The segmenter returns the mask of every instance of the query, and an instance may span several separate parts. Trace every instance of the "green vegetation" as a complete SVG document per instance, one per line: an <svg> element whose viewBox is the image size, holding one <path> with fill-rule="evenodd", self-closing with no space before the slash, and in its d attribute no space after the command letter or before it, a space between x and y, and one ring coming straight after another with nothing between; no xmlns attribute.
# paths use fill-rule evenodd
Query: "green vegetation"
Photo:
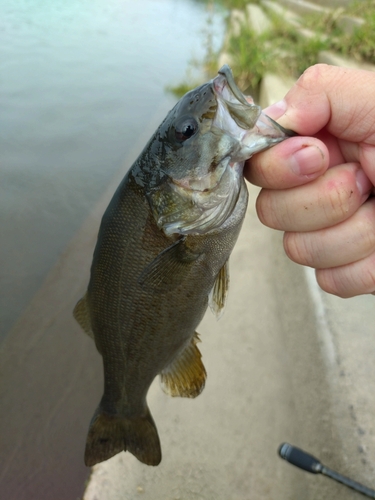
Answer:
<svg viewBox="0 0 375 500"><path fill-rule="evenodd" d="M362 18L365 22L362 26L356 29L352 35L342 33L337 40L333 40L332 47L335 50L347 56L353 57L353 58L375 64L375 0L356 0L345 12L345 14Z"/></svg>
<svg viewBox="0 0 375 500"><path fill-rule="evenodd" d="M339 8L324 16L311 16L306 20L305 25L315 31L316 33L325 34L329 40L328 49L348 57L358 60L375 64L375 0L357 0L344 9ZM356 28L352 34L345 33L338 25L338 19L343 15L357 17L365 21L361 27Z"/></svg>
<svg viewBox="0 0 375 500"><path fill-rule="evenodd" d="M221 4L225 7L229 9L244 9L249 2L250 4L249 0L215 0L218 1L216 2ZM251 2L252 3L259 4L260 0L256 0Z"/></svg>
<svg viewBox="0 0 375 500"><path fill-rule="evenodd" d="M260 35L251 30L247 23L243 23L236 34L230 26L231 21L229 15L227 30L230 34L226 38L224 50L229 56L233 72L240 88L256 96L258 86L265 72L275 72L281 74L286 74L296 78L308 67L318 62L319 51L328 50L334 51L345 56L375 64L375 0L357 0L347 8L340 7L327 14L310 15L302 18L303 28L310 30L311 37L268 10L267 14L273 23L270 30ZM206 58L198 63L209 76L216 73L219 54L214 53L208 36L206 43ZM339 26L338 19L344 14L349 16L362 18L366 21L350 35L345 33ZM215 3L223 6L228 9L244 9L248 3L259 3L258 1L238 0L216 0ZM182 85L171 90L179 96L195 86L192 82L190 86Z"/></svg>
<svg viewBox="0 0 375 500"><path fill-rule="evenodd" d="M345 13L352 16L360 17L364 19L374 15L375 4L375 0L355 0L345 9Z"/></svg>
<svg viewBox="0 0 375 500"><path fill-rule="evenodd" d="M256 93L258 85L266 72L275 72L290 75L297 77L303 72L305 68L317 62L318 53L327 48L327 42L319 36L308 38L304 37L292 26L274 19L273 26L270 30L260 35L255 34L248 26L242 25L239 34L230 36L227 51L231 60L231 66L241 88L252 93Z"/></svg>

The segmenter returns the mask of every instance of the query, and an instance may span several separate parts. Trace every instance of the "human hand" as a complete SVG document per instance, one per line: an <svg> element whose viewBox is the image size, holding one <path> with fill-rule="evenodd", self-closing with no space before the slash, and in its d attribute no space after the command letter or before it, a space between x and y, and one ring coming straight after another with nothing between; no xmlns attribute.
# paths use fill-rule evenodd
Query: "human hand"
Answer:
<svg viewBox="0 0 375 500"><path fill-rule="evenodd" d="M307 69L282 101L264 111L285 127L296 131L300 136L291 138L264 152L255 155L245 166L245 175L250 182L262 187L256 205L258 216L263 223L272 228L285 231L284 246L287 255L295 262L315 268L317 280L323 290L341 297L348 297L375 292L375 198L369 198L375 184L375 73L323 65L317 65Z"/></svg>

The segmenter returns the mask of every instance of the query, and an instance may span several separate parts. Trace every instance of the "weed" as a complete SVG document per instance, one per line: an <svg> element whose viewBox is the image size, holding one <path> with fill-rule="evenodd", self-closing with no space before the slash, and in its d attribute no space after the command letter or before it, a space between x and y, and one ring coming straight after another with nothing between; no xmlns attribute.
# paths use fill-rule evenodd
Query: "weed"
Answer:
<svg viewBox="0 0 375 500"><path fill-rule="evenodd" d="M375 0L356 0L349 6L345 8L341 7L323 14L310 15L302 18L303 27L311 30L311 37L307 35L293 25L278 17L271 11L266 12L272 22L272 27L266 32L260 35L255 33L244 21L237 33L227 36L224 49L229 55L233 71L240 88L252 94L256 94L261 79L266 72L273 72L289 75L296 78L308 67L318 62L319 52L326 50L332 50L349 57L375 64ZM212 48L212 41L207 34L206 41L206 56L203 62L194 62L205 70L206 74L213 75L216 71L219 54L215 53ZM343 14L360 17L366 21L351 34L347 34L340 28L338 20ZM244 9L249 0L217 0L213 2L229 9ZM183 84L173 89L174 93L179 96L195 86ZM230 18L228 15L228 26L227 30L230 34ZM260 3L258 0L250 3Z"/></svg>
<svg viewBox="0 0 375 500"><path fill-rule="evenodd" d="M305 38L295 27L271 15L272 21L272 28L260 35L256 34L244 23L238 35L230 37L227 49L232 62L232 67L241 88L247 89L254 93L265 72L273 72L285 74L297 77L309 66L317 62L319 52L327 48L327 42L320 36Z"/></svg>

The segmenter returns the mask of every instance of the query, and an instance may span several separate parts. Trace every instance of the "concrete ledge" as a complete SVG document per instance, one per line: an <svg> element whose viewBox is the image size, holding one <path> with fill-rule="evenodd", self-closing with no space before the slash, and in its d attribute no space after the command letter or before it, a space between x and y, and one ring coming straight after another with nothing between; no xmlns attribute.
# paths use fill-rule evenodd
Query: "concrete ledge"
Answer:
<svg viewBox="0 0 375 500"><path fill-rule="evenodd" d="M313 271L294 264L287 259L282 248L282 235L261 225L255 213L254 203L259 189L249 185L250 201L244 226L231 259L231 283L230 296L225 315L219 322L208 312L199 328L202 340L200 347L208 373L207 385L201 396L194 400L172 399L162 393L156 380L149 393L148 402L159 429L163 450L163 462L156 468L144 466L128 453L122 453L103 463L95 466L83 500L175 500L195 498L201 500L241 500L248 498L267 500L288 500L296 498L353 500L357 495L347 488L326 479L303 473L277 458L276 450L281 441L288 441L316 455L328 466L374 488L375 468L375 399L372 388L375 378L375 344L373 337L374 296L367 296L345 301L326 294L318 288ZM264 82L263 106L282 97L290 84L274 75L267 75Z"/></svg>
<svg viewBox="0 0 375 500"><path fill-rule="evenodd" d="M249 3L246 8L247 11L249 27L258 35L263 33L267 31L272 27L272 23L268 17L264 12L258 5Z"/></svg>
<svg viewBox="0 0 375 500"><path fill-rule="evenodd" d="M353 59L344 57L332 52L328 51L323 51L319 53L318 63L321 63L333 65L335 66L346 67L354 69L362 69L370 71L375 71L375 65L367 63L356 61Z"/></svg>
<svg viewBox="0 0 375 500"><path fill-rule="evenodd" d="M279 4L280 3L284 5L291 10L301 15L322 14L329 12L328 8L317 5L314 3L302 0L279 0Z"/></svg>
<svg viewBox="0 0 375 500"><path fill-rule="evenodd" d="M290 10L284 5L280 5L280 3L270 0L262 0L261 2L262 6L269 10L275 15L287 22L295 26L300 26L301 22L300 16L299 16L294 12Z"/></svg>
<svg viewBox="0 0 375 500"><path fill-rule="evenodd" d="M247 18L245 12L241 10L237 9L233 9L230 14L229 27L228 31L227 36L228 37L232 35L237 36L240 34L241 26L247 22Z"/></svg>
<svg viewBox="0 0 375 500"><path fill-rule="evenodd" d="M321 5L325 7L335 8L349 6L352 2L353 4L353 0L313 0L314 3L317 4Z"/></svg>
<svg viewBox="0 0 375 500"><path fill-rule="evenodd" d="M278 458L276 451L281 441L288 441L305 448L333 467L353 474L353 464L359 463L362 474L355 477L363 479L362 455L358 451L347 461L343 457L341 435L335 427L330 388L326 378L325 363L316 330L317 326L315 312L307 287L303 269L291 263L283 253L280 233L267 229L259 223L253 205L259 189L250 186L250 203L244 226L231 260L231 287L228 305L224 316L219 322L208 312L199 328L202 340L200 347L208 374L207 385L201 396L194 400L166 397L155 382L150 391L148 401L159 430L163 449L163 462L155 468L140 464L130 453L122 453L95 467L83 500L167 500L187 499L212 500L242 500L248 498L274 500L339 498L343 500L353 499L352 493L333 483L301 472ZM356 432L348 429L352 442Z"/></svg>
<svg viewBox="0 0 375 500"><path fill-rule="evenodd" d="M278 75L268 73L264 76L261 83L260 90L260 94L259 103L262 108L264 108L282 99L295 82L295 80L289 77L282 77Z"/></svg>
<svg viewBox="0 0 375 500"><path fill-rule="evenodd" d="M360 18L353 17L345 15L341 15L337 20L337 23L340 28L346 33L350 35L355 31L353 30L360 28L365 22L365 20Z"/></svg>

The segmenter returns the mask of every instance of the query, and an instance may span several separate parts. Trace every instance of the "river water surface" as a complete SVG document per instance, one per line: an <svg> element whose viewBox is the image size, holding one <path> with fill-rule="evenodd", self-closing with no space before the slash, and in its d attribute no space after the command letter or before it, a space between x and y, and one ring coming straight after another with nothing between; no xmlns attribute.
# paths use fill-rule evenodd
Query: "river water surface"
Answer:
<svg viewBox="0 0 375 500"><path fill-rule="evenodd" d="M32 0L2 0L0 7L0 135L1 141L0 162L1 296L1 314L0 337L4 336L66 244L125 157L129 148L140 134L162 100L166 100L165 109L173 105L174 97L165 95L165 86L179 83L185 76L188 60L203 57L207 19L213 20L214 43L220 39L221 16L208 16L205 3L186 0L56 0L52 2Z"/></svg>
<svg viewBox="0 0 375 500"><path fill-rule="evenodd" d="M9 500L75 499L81 495L87 472L82 459L84 441L90 418L101 391L101 368L94 347L72 330L70 302L78 298L69 296L80 268L69 266L72 275L68 284L64 274L51 285L50 274L61 258L74 236L79 242L82 225L119 170L130 167L129 152L143 146L142 139L151 136L153 124L162 119L176 99L165 91L167 85L181 83L191 58L202 58L205 50L205 33L209 22L215 48L220 43L223 27L222 14L208 10L205 2L184 0L2 0L0 7L0 237L0 334L2 362L0 385L1 408L0 413L0 497ZM81 259L91 260L92 247L88 246ZM92 240L100 220L95 219ZM62 295L52 299L51 290Z"/></svg>

